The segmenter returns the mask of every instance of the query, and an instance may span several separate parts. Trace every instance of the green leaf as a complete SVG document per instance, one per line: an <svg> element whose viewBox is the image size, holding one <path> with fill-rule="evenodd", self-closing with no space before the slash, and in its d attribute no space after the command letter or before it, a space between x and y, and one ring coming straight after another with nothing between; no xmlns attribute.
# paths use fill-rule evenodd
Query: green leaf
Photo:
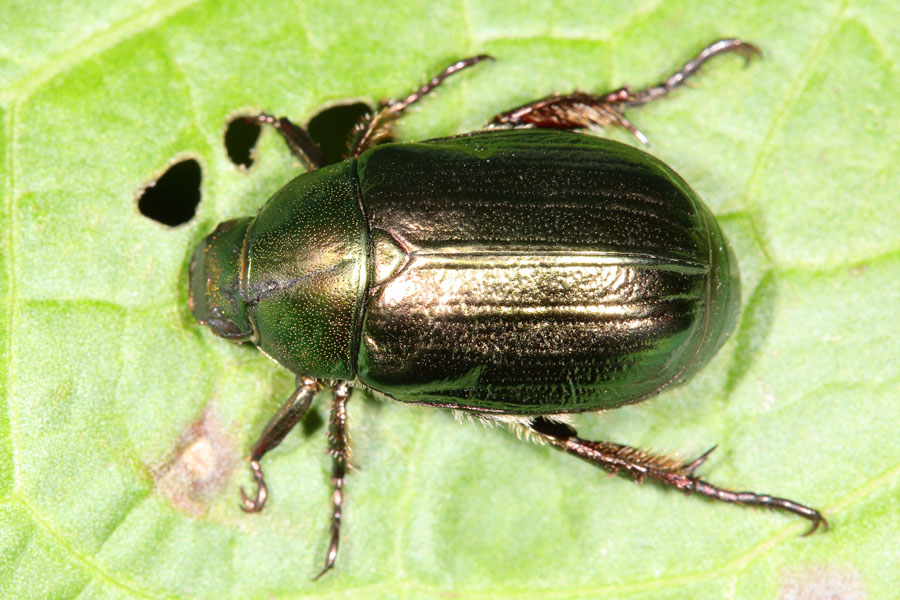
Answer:
<svg viewBox="0 0 900 600"><path fill-rule="evenodd" d="M615 598L891 597L900 586L900 445L896 444L900 374L900 150L896 100L900 95L900 10L892 2L722 2L556 3L551 9L524 2L265 3L159 1L13 3L0 14L0 291L0 596L12 598ZM475 129L497 112L553 91L653 84L713 39L736 35L759 44L765 56L744 69L738 57L717 58L689 88L628 115L651 138L651 150L685 176L719 216L741 262L744 296L741 325L713 362L688 384L646 403L576 420L582 434L690 457L719 443L702 472L712 483L790 497L824 510L833 529L803 539L806 523L784 514L729 506L604 476L594 468L501 431L456 422L446 411L412 408L357 392L350 405L354 460L361 468L349 477L341 553L336 571L313 583L329 539L330 465L325 453L326 396L301 428L265 459L272 498L259 516L241 512L237 487L251 483L243 458L263 425L292 387L292 377L252 349L228 344L196 325L187 307L187 265L193 246L221 220L249 213L298 171L274 132L264 133L253 170L242 172L229 162L221 140L230 115L263 110L304 122L331 102L401 96L456 58L487 51L499 59L457 76L402 123L401 136L413 140ZM203 166L202 201L188 224L169 229L139 214L135 199L142 188L180 157L194 157Z"/></svg>

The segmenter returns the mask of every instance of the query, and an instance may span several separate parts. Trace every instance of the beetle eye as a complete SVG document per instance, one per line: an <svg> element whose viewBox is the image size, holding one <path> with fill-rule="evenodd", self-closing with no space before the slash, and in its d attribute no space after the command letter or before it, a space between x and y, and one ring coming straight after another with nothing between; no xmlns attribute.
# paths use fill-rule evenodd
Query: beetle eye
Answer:
<svg viewBox="0 0 900 600"><path fill-rule="evenodd" d="M207 320L207 324L213 331L218 336L238 342L244 341L248 339L252 336L252 331L244 331L233 321L229 319L220 319L216 318Z"/></svg>

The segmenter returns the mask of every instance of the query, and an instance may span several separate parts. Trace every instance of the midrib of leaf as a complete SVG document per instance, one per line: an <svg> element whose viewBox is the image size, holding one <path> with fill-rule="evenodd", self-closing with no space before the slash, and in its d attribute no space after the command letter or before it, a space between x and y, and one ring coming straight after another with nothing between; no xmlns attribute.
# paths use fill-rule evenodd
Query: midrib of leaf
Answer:
<svg viewBox="0 0 900 600"><path fill-rule="evenodd" d="M17 303L15 245L17 233L16 220L18 193L16 189L17 117L20 106L37 90L73 66L137 33L156 26L163 20L194 4L196 0L173 0L160 3L125 19L55 56L8 88L0 91L0 104L6 107L4 127L5 139L5 179L2 217L5 230L3 255L6 298L3 314L0 318L0 337L4 341L2 371L0 371L0 433L4 434L4 447L0 447L0 461L9 461L3 468L15 476L15 434L13 404L10 399L13 358L13 341ZM7 497L22 505L32 521L46 533L63 552L99 580L138 597L151 598L157 597L111 575L88 557L82 555L63 537L38 516L35 509L21 496L13 494Z"/></svg>
<svg viewBox="0 0 900 600"><path fill-rule="evenodd" d="M71 67L137 33L156 26L163 20L194 4L197 0L170 0L160 3L120 21L103 31L98 33L55 56L8 88L0 91L0 105L5 105L7 110L4 126L6 144L5 163L6 178L3 216L5 228L3 260L5 264L6 290L5 314L1 316L0 334L4 340L2 373L0 377L0 412L0 425L7 428L7 444L9 452L10 472L15 473L14 433L12 407L10 396L12 375L13 347L12 339L15 327L16 299L16 285L15 256L17 199L16 180L16 116L21 105L38 89Z"/></svg>

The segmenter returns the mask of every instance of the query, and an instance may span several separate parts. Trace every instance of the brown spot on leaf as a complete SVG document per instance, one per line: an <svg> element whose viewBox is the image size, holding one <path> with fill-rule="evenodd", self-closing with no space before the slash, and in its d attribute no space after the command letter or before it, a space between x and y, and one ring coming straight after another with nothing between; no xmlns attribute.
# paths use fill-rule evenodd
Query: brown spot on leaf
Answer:
<svg viewBox="0 0 900 600"><path fill-rule="evenodd" d="M209 504L227 483L240 458L215 416L213 409L209 406L202 416L185 430L164 464L153 471L157 490L181 511L194 516L199 516L205 512Z"/></svg>
<svg viewBox="0 0 900 600"><path fill-rule="evenodd" d="M803 568L782 571L780 591L778 596L779 600L864 600L866 596L864 583L861 575L853 567L834 565L813 565Z"/></svg>

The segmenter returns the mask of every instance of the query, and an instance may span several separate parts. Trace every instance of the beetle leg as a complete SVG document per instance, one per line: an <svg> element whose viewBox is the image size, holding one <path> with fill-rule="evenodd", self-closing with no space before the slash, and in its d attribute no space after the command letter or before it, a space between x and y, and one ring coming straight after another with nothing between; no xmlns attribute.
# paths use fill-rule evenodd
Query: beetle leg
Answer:
<svg viewBox="0 0 900 600"><path fill-rule="evenodd" d="M298 382L297 388L268 423L252 449L250 457L250 467L257 485L257 491L255 496L252 500L241 487L242 509L248 512L259 512L263 507L267 498L267 490L260 464L261 458L269 451L277 447L293 427L300 421L307 411L315 394L321 389L322 385L317 379L306 378Z"/></svg>
<svg viewBox="0 0 900 600"><path fill-rule="evenodd" d="M788 499L750 492L738 492L714 486L694 475L694 470L702 464L714 448L710 449L694 461L687 463L627 446L613 443L587 440L578 437L575 429L568 425L537 417L530 425L533 432L541 439L566 452L614 474L620 473L631 476L635 481L641 482L646 476L687 493L693 492L721 501L745 505L758 506L787 511L809 520L812 524L809 530L802 535L811 535L821 524L827 531L828 523L819 511Z"/></svg>
<svg viewBox="0 0 900 600"><path fill-rule="evenodd" d="M428 82L404 98L384 100L379 103L378 110L373 114L367 114L356 124L348 150L348 156L354 157L389 137L391 133L391 127L394 121L401 116L404 111L430 93L452 75L485 60L493 60L490 55L477 55L457 61L448 66Z"/></svg>
<svg viewBox="0 0 900 600"><path fill-rule="evenodd" d="M329 452L332 456L332 479L333 493L332 498L333 504L331 530L331 539L324 567L313 579L318 579L333 567L335 563L339 546L343 499L343 485L350 454L346 428L347 416L346 405L351 389L348 382L342 382L333 389L333 398L329 429Z"/></svg>
<svg viewBox="0 0 900 600"><path fill-rule="evenodd" d="M632 93L626 102L626 106L638 106L660 98L686 82L688 78L697 73L702 65L713 57L725 53L736 52L744 56L746 65L755 56L761 55L761 50L754 45L738 39L721 39L709 45L677 71L658 84Z"/></svg>
<svg viewBox="0 0 900 600"><path fill-rule="evenodd" d="M579 92L563 95L552 95L496 115L489 124L490 127L533 127L565 130L614 126L621 126L628 130L642 143L647 143L647 138L624 117L624 109L648 103L661 97L684 84L688 78L695 74L705 62L717 55L736 51L744 56L748 62L752 56L762 53L757 47L737 39L723 39L710 44L680 69L658 84L636 91L627 85L605 94L596 95Z"/></svg>
<svg viewBox="0 0 900 600"><path fill-rule="evenodd" d="M293 123L285 117L278 118L267 114L261 114L253 117L246 117L246 121L271 125L283 139L293 155L300 160L309 172L328 165L318 145L305 129Z"/></svg>

